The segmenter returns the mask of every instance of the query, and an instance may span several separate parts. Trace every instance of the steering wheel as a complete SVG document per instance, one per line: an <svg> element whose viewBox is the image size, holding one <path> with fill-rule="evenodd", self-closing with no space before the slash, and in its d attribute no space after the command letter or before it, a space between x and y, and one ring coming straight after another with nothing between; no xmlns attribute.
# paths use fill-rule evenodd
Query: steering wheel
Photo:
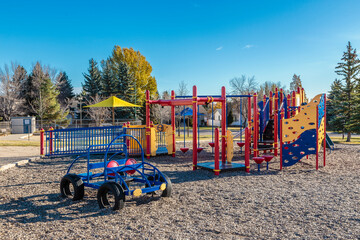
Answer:
<svg viewBox="0 0 360 240"><path fill-rule="evenodd" d="M158 124L156 128L159 132L163 132L164 130L164 126L162 124Z"/></svg>

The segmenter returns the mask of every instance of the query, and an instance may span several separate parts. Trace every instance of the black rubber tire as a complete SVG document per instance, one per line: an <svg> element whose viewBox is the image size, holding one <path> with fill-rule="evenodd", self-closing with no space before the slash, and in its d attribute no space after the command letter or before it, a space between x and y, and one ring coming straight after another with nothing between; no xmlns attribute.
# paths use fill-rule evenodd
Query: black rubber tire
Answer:
<svg viewBox="0 0 360 240"><path fill-rule="evenodd" d="M170 179L164 174L163 174L165 178L165 179L162 177L160 177L160 182L164 182L165 183L167 180L167 185L165 190L163 191L162 192L161 196L164 197L170 197L172 192L172 184ZM148 180L152 181L153 180L153 176L149 176L148 179ZM156 175L156 179L158 177L157 173ZM147 187L147 184L144 186ZM149 194L151 194L150 192ZM165 180L166 178L166 181Z"/></svg>
<svg viewBox="0 0 360 240"><path fill-rule="evenodd" d="M113 210L118 210L124 208L125 202L125 196L123 188L117 183L113 182L107 182L103 184L102 184L98 191L97 196L98 203L100 208L110 208ZM107 197L108 192L111 192L114 196L115 200L113 205L110 204L108 200L108 195Z"/></svg>
<svg viewBox="0 0 360 240"><path fill-rule="evenodd" d="M64 198L70 198L74 201L80 200L83 199L84 195L84 184L81 178L75 174L66 174L61 180L60 184L60 188L61 196ZM72 184L74 192L75 193L71 193L70 188L70 184Z"/></svg>
<svg viewBox="0 0 360 240"><path fill-rule="evenodd" d="M160 181L162 182L167 182L167 185L165 190L163 191L162 192L161 196L164 197L170 197L172 192L172 184L170 179L164 174L163 174L165 178L165 179L162 177L160 177ZM166 178L166 181L165 180Z"/></svg>

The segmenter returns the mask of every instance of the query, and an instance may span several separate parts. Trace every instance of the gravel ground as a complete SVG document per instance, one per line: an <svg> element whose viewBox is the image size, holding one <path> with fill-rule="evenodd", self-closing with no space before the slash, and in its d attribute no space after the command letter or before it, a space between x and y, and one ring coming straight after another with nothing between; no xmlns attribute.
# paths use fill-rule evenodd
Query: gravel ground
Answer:
<svg viewBox="0 0 360 240"><path fill-rule="evenodd" d="M164 156L151 159L154 164L170 177L173 183L173 194L171 198L164 198L148 195L137 198L129 198L123 210L115 212L108 210L99 210L95 190L86 189L84 200L75 202L59 197L59 181L65 173L70 160L65 158L61 159L43 159L23 167L13 168L0 173L0 239L161 239L325 239L360 239L360 193L359 160L360 146L337 145L338 149L328 156L327 166L315 172L315 159L312 157L282 171L278 171L279 160L275 159L268 171L263 170L260 174L255 171L256 165L251 165L252 171L249 175L241 171L221 173L219 177L215 177L213 173L204 170L192 171L191 152L184 154L178 153L179 157L175 158ZM200 161L213 159L210 154L201 152Z"/></svg>

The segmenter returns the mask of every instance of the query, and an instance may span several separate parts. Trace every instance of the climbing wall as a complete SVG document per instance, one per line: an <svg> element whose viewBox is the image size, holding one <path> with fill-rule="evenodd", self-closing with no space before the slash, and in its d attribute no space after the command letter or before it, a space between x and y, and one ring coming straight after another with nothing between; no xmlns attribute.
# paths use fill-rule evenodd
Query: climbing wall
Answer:
<svg viewBox="0 0 360 240"><path fill-rule="evenodd" d="M282 152L283 166L285 167L293 165L299 161L303 157L310 154L316 154L316 146L319 150L324 137L324 108L325 110L324 101L324 94L319 94L310 103L301 107L301 111L293 117L288 119L284 119L282 123ZM318 123L318 134L316 131L316 123Z"/></svg>

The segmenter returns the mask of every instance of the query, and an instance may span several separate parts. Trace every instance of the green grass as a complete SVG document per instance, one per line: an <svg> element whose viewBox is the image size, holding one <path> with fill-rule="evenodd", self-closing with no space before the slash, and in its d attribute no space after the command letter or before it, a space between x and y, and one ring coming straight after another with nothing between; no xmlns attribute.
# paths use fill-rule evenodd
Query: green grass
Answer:
<svg viewBox="0 0 360 240"><path fill-rule="evenodd" d="M341 137L331 137L331 140L335 143L348 144L352 145L353 144L360 144L360 137L353 137L351 138L351 142L346 142L346 136L344 139Z"/></svg>
<svg viewBox="0 0 360 240"><path fill-rule="evenodd" d="M41 143L33 141L17 140L0 140L0 146L24 146L22 147L32 146L39 147Z"/></svg>

